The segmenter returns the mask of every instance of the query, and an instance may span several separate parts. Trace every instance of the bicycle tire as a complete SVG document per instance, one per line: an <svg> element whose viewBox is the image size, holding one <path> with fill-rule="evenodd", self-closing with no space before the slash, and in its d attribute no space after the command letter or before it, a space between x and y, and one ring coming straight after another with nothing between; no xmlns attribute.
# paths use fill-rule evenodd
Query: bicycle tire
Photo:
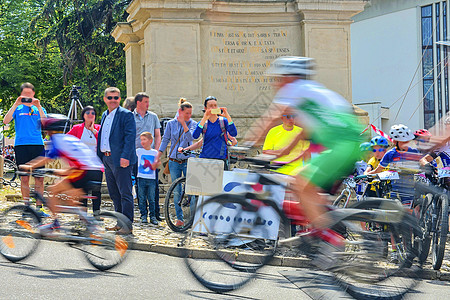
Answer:
<svg viewBox="0 0 450 300"><path fill-rule="evenodd" d="M250 233L258 230L262 236L266 233L262 227L269 223L263 222L259 208L247 201L245 195L220 194L210 198L198 206L196 214L210 221L201 225L197 221L185 235L182 242L182 248L185 265L196 280L209 290L220 293L232 291L242 287L256 276L256 271L271 260L275 252L275 241L269 242L262 238L252 238ZM199 227L204 225L207 229L207 235L198 231ZM226 230L221 228L222 224L226 224ZM197 251L200 246L204 251ZM275 210L272 214L279 216Z"/></svg>
<svg viewBox="0 0 450 300"><path fill-rule="evenodd" d="M165 215L165 220L170 229L171 229L175 232L183 232L190 228L192 224L194 212L195 212L196 196L190 195L185 195L185 187L186 177L180 177L175 180L170 186L166 195L165 200L164 209ZM175 205L174 200L176 189L180 185L181 191L180 195L181 199L181 208L183 216L183 225L177 226L177 218Z"/></svg>
<svg viewBox="0 0 450 300"><path fill-rule="evenodd" d="M448 212L449 212L448 208L449 202L447 195L441 194L437 202L437 211L436 211L438 219L436 221L436 230L433 234L432 241L432 265L434 270L438 270L441 268L444 256L446 243L447 239L449 217Z"/></svg>
<svg viewBox="0 0 450 300"><path fill-rule="evenodd" d="M7 180L12 182L13 181L17 178L17 173L16 173L18 170L16 163L8 159L4 159L4 164L3 162L4 168L4 173L3 177Z"/></svg>
<svg viewBox="0 0 450 300"><path fill-rule="evenodd" d="M395 266L385 261L384 255L380 255L371 261L362 261L358 264L352 261L352 269L336 272L334 274L336 282L350 295L356 299L401 299L416 285L419 280L422 269L420 265L413 265L412 260L417 256L417 252L413 248L410 239L411 235L410 231L413 226L417 230L419 230L415 220L409 215L405 215L400 223L393 224L389 224L385 236L384 240L391 240L392 235L397 247L405 247L404 252L406 256L404 260L399 260L399 264ZM383 247L383 238L380 240L372 239L378 247L369 250L369 252L375 253ZM349 217L348 221L353 220Z"/></svg>
<svg viewBox="0 0 450 300"><path fill-rule="evenodd" d="M41 222L41 219L33 209L26 205L18 205L9 208L0 216L0 252L3 257L12 262L17 262L23 260L31 255L36 250L41 238L39 231L39 226Z"/></svg>
<svg viewBox="0 0 450 300"><path fill-rule="evenodd" d="M114 268L123 262L132 247L132 243L133 239L130 233L131 232L128 218L121 213L109 211L100 211L98 218L102 221L96 222L97 225L95 230L87 230L88 235L86 240L82 246L84 255L91 265L101 271L105 271Z"/></svg>
<svg viewBox="0 0 450 300"><path fill-rule="evenodd" d="M430 251L431 243L432 238L430 225L431 219L429 211L429 205L433 200L433 194L426 194L423 202L420 208L419 215L419 225L423 231L423 236L419 237L413 237L415 242L415 246L419 253L418 257L419 263L424 263L427 259ZM414 215L414 209L413 212Z"/></svg>

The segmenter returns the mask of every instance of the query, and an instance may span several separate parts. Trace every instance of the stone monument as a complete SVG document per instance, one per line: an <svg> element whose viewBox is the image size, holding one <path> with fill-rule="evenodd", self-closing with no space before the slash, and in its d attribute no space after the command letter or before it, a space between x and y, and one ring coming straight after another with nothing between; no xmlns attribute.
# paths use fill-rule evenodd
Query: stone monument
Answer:
<svg viewBox="0 0 450 300"><path fill-rule="evenodd" d="M194 104L194 115L200 117L204 98L209 95L216 96L221 106L227 106L241 136L255 117L259 117L271 102L273 95L271 83L275 79L264 76L264 72L273 60L279 56L292 55L308 56L317 59L318 71L317 80L351 101L350 18L364 9L366 1L354 0L234 0L220 1L198 0L134 0L127 9L129 16L126 23L118 23L112 33L117 42L123 43L126 56L127 95L131 96L143 90L150 95L151 109L163 117L173 117L176 111L178 99L184 97Z"/></svg>

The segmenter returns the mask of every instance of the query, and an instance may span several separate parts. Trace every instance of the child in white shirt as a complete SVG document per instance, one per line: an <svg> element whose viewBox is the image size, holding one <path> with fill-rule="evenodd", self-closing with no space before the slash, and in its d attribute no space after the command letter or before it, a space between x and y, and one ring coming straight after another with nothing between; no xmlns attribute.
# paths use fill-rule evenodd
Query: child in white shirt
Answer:
<svg viewBox="0 0 450 300"><path fill-rule="evenodd" d="M151 148L153 137L151 133L147 132L143 132L140 136L141 144L144 148L137 148L136 152L138 159L137 185L138 187L138 202L141 215L141 223L148 223L148 217L150 217L150 222L155 225L159 225L155 215L155 204L156 174L153 164L158 153L158 151Z"/></svg>

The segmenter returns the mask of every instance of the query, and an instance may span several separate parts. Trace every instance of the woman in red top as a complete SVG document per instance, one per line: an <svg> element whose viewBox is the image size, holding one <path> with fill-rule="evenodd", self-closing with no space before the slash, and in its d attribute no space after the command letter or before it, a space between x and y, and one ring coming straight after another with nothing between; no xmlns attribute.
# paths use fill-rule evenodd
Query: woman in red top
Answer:
<svg viewBox="0 0 450 300"><path fill-rule="evenodd" d="M95 124L95 120L96 112L92 106L87 106L82 109L81 115L84 121L82 124L76 125L67 133L74 136L78 138L83 142L96 153L97 149L97 144L98 132L101 125Z"/></svg>
<svg viewBox="0 0 450 300"><path fill-rule="evenodd" d="M95 124L95 120L96 114L95 109L91 106L87 106L82 109L81 115L84 121L82 124L75 125L67 134L73 135L78 138L84 143L92 150L97 154L97 145L98 133L100 129L100 125ZM101 185L94 191L92 191L92 196L97 197L94 199L92 199L93 205L93 209L94 215L97 215L100 209L101 203ZM94 181L102 182L103 178L103 174L100 172L101 176ZM85 207L87 207L87 198L82 201Z"/></svg>

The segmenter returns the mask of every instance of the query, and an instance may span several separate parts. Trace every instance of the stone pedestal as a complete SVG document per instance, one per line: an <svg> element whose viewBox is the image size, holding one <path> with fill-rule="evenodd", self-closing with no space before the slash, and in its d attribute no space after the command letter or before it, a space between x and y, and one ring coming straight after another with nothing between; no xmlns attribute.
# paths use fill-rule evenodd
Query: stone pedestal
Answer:
<svg viewBox="0 0 450 300"><path fill-rule="evenodd" d="M217 96L220 106L227 106L238 127L245 128L252 117L259 117L271 102L273 97L272 82L277 79L264 76L264 72L276 57L288 55L311 56L319 63L317 80L351 101L350 17L363 10L366 1L300 0L290 2L274 0L245 1L167 0L134 0L127 9L129 13L128 22L118 24L112 33L117 42L125 43L127 75L127 95L131 96L141 91L148 92L151 100L150 108L162 117L174 117L179 97L186 97L194 106L194 116L200 116L204 98L209 95Z"/></svg>

